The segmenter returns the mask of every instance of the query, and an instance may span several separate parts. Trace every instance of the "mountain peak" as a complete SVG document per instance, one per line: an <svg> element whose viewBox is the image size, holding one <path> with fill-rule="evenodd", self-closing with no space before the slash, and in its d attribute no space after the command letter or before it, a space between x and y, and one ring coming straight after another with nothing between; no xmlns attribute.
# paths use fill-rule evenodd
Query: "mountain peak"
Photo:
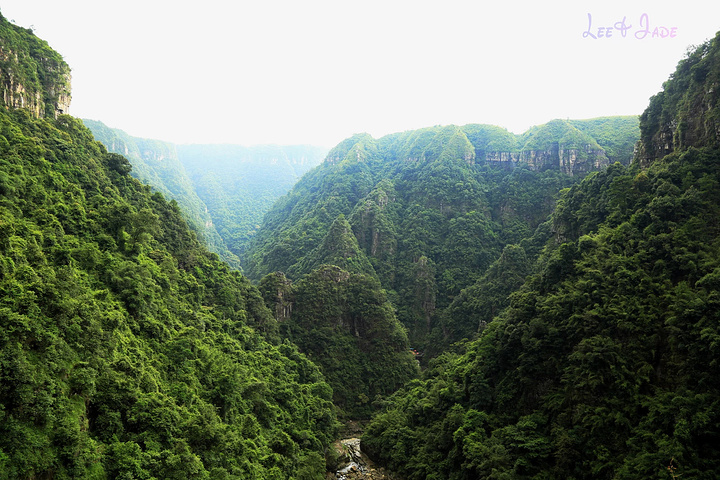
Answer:
<svg viewBox="0 0 720 480"><path fill-rule="evenodd" d="M371 264L360 248L351 226L342 213L333 222L322 242L303 262L302 273L306 273L317 268L322 265L336 265L349 272L373 275L375 273Z"/></svg>

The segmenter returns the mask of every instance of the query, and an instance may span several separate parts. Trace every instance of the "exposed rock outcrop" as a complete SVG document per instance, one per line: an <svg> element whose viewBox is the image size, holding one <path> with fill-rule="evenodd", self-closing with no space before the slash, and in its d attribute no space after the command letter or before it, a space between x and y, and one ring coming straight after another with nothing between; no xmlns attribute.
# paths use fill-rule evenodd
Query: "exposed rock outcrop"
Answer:
<svg viewBox="0 0 720 480"><path fill-rule="evenodd" d="M396 477L375 465L361 450L361 442L359 438L350 438L336 441L331 448L335 449L340 461L336 472L328 474L327 479L348 480L392 480Z"/></svg>
<svg viewBox="0 0 720 480"><path fill-rule="evenodd" d="M25 108L35 117L39 118L48 116L55 117L59 114L68 113L71 99L71 81L70 68L60 55L49 47L46 42L36 37L30 29L26 29L13 25L0 15L0 96L6 108Z"/></svg>
<svg viewBox="0 0 720 480"><path fill-rule="evenodd" d="M651 98L649 106L640 117L641 140L636 150L635 159L641 166L647 166L653 162L675 151L693 147L702 147L720 144L720 32L715 38L699 46L680 61L670 80L664 84L664 90Z"/></svg>
<svg viewBox="0 0 720 480"><path fill-rule="evenodd" d="M288 321L291 317L293 304L294 300L292 296L292 283L285 276L282 272L275 272L263 278L258 287L268 308L274 311L276 321L281 322Z"/></svg>
<svg viewBox="0 0 720 480"><path fill-rule="evenodd" d="M341 161L358 162L400 160L408 162L463 161L470 163L487 163L509 168L525 165L532 170L556 169L570 175L583 175L609 165L611 161L605 147L612 149L620 163L629 163L637 134L632 138L619 140L606 132L615 130L611 124L626 121L627 117L604 117L599 119L581 120L553 120L543 125L533 127L521 135L515 135L498 126L471 124L459 127L453 125L431 127L388 135L377 140L366 134L357 135L342 142L329 153L324 162L335 164ZM602 147L594 137L593 129L605 128ZM624 154L618 155L621 150Z"/></svg>
<svg viewBox="0 0 720 480"><path fill-rule="evenodd" d="M554 143L544 150L525 150L518 152L485 152L484 162L494 163L501 166L513 168L521 164L527 165L531 170L545 170L554 168L570 175L583 175L591 171L596 170L608 165L609 160L602 148L595 148L589 144L579 148L575 148L559 143Z"/></svg>

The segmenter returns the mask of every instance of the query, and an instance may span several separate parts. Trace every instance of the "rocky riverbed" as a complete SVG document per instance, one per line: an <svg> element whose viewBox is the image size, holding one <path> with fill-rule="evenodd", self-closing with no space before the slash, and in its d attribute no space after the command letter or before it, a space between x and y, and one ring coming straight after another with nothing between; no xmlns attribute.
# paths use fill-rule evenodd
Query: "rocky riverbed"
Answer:
<svg viewBox="0 0 720 480"><path fill-rule="evenodd" d="M339 459L338 468L335 473L327 473L327 480L355 480L359 479L368 480L400 480L398 477L394 476L382 468L378 467L362 452L359 438L346 438L335 442L332 447L335 449Z"/></svg>

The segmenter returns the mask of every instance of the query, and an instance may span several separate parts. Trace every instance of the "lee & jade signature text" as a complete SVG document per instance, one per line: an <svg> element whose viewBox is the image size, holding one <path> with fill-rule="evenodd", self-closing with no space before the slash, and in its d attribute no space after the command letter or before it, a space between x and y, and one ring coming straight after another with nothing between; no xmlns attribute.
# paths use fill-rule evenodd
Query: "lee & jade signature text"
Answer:
<svg viewBox="0 0 720 480"><path fill-rule="evenodd" d="M648 13L643 13L639 19L639 26L634 29L632 24L628 24L626 16L610 25L594 26L592 16L589 12L588 15L588 28L583 33L583 38L600 39L619 37L626 38L630 32L635 38L641 40L648 38L657 38L661 39L670 38L675 38L677 35L677 26L670 27L657 25L651 25L650 19Z"/></svg>

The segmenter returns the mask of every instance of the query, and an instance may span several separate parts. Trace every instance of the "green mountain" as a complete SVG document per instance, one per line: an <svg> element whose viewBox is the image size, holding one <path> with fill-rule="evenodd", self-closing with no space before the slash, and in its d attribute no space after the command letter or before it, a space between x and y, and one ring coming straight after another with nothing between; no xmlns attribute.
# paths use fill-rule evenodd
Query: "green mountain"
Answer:
<svg viewBox="0 0 720 480"><path fill-rule="evenodd" d="M351 226L341 213L331 225L325 237L317 247L312 251L298 264L289 269L289 274L294 277L299 277L303 274L307 274L323 265L334 265L353 273L375 276L375 272L366 255L362 253Z"/></svg>
<svg viewBox="0 0 720 480"><path fill-rule="evenodd" d="M376 140L365 133L345 140L329 152L324 163L308 174L270 210L243 259L247 274L256 281L269 273L282 271L294 282L326 262L348 270L377 276L416 348L436 353L471 330L463 318L455 320L456 326L450 329L442 313L462 290L480 280L507 245L518 244L526 238L524 246L537 256L540 248L530 240L533 231L548 218L560 190L573 184L584 171L604 167L609 160L599 142L565 120L556 120L518 137L496 126L478 125L433 127L389 135ZM610 118L575 122L593 133L604 132L603 145L613 145L616 156L623 141L634 143L634 139L610 136L602 127L633 120ZM345 235L340 258L326 244L328 236L338 245L339 230L346 233L349 226L357 243L359 253ZM338 217L349 225L338 230Z"/></svg>
<svg viewBox="0 0 720 480"><path fill-rule="evenodd" d="M142 182L150 185L166 197L176 201L189 225L210 250L218 254L222 260L235 268L240 268L240 259L230 252L214 226L207 207L197 194L183 166L179 161L176 146L170 143L131 136L121 130L111 128L99 121L83 119L84 125L92 131L96 140L101 142L109 151L126 157L132 166L131 174Z"/></svg>
<svg viewBox="0 0 720 480"><path fill-rule="evenodd" d="M0 479L83 478L322 479L337 457L329 445L337 438L340 420L369 420L361 444L373 458L408 479L556 479L717 478L720 467L720 107L720 35L688 54L641 116L549 121L518 136L494 125L436 126L374 138L362 133L340 142L315 169L324 152L314 147L175 145L133 137L90 120L86 125L69 115L69 67L45 42L0 17L0 385ZM238 255L256 286L203 245L202 239L231 261Z"/></svg>
<svg viewBox="0 0 720 480"><path fill-rule="evenodd" d="M318 364L335 391L334 400L344 418L366 418L394 390L417 375L409 351L412 346L424 361L438 354L454 342L477 334L484 322L472 315L457 316L468 308L454 305L464 289L481 289L498 310L506 306L505 295L521 284L542 244L550 235L548 227L532 238L535 228L547 221L560 190L578 179L564 172L560 164L487 161L477 157L493 148L509 148L521 153L520 139L497 126L434 127L390 135L377 140L366 134L352 136L331 150L322 165L311 171L268 212L243 261L249 276L259 281L267 306L276 313L281 335L295 343ZM598 149L598 144L563 121L558 121L560 129L546 128L532 137L538 149L576 137ZM367 332L397 332L383 339ZM362 331L349 327L360 321L366 327ZM504 272L519 261L515 272ZM504 260L490 270L497 258Z"/></svg>
<svg viewBox="0 0 720 480"><path fill-rule="evenodd" d="M467 125L463 129L475 148L475 157L477 161L500 165L515 166L525 164L536 170L549 169L558 169L570 175L583 175L616 162L629 165L634 153L634 146L639 138L639 118L634 116L623 117L601 117L585 120L553 120L543 125L533 127L521 135L514 135L500 128L486 125Z"/></svg>
<svg viewBox="0 0 720 480"><path fill-rule="evenodd" d="M388 400L363 435L363 449L407 478L608 479L667 478L714 479L720 471L720 372L718 363L720 264L720 146L717 124L720 113L714 88L720 71L720 34L684 59L641 117L642 141L636 161L627 167L618 163L591 175L562 193L552 216L549 240L523 283L528 266L520 250L506 251L478 282L455 299L444 320L453 328L457 317L469 317L481 335L436 358L419 380L412 381Z"/></svg>
<svg viewBox="0 0 720 480"><path fill-rule="evenodd" d="M616 162L629 165L634 153L634 146L639 138L639 119L633 115L623 117L601 117L585 120L553 120L543 125L533 127L521 135L514 135L501 128L487 125L468 125L462 128L475 148L475 157L478 162L509 166L526 165L535 170L558 169L569 175L583 175Z"/></svg>
<svg viewBox="0 0 720 480"><path fill-rule="evenodd" d="M570 125L592 138L601 147L611 163L619 162L627 166L633 157L635 145L639 138L639 116L615 116L613 117L602 117L586 120L568 120Z"/></svg>
<svg viewBox="0 0 720 480"><path fill-rule="evenodd" d="M333 390L333 402L340 410L343 419L367 419L377 409L376 404L418 375L419 368L411 353L406 333L396 317L393 309L379 283L373 276L346 270L334 265L321 265L293 285L280 272L265 276L258 286L267 304L280 314L280 334L291 341L314 362L318 365Z"/></svg>
<svg viewBox="0 0 720 480"><path fill-rule="evenodd" d="M202 478L324 479L324 450L336 435L335 407L331 403L333 392L316 366L292 344L279 340L277 323L255 287L202 246L185 221L177 205L129 175L131 167L127 159L106 149L80 121L67 115L49 115L60 110L64 100L56 94L59 87L44 69L60 65L60 57L28 30L16 27L0 17L0 51L18 61L25 73L23 89L46 102L39 111L31 101L23 109L6 100L21 91L16 84L2 84L3 105L0 109L0 479ZM14 60L1 65L2 78L10 78Z"/></svg>
<svg viewBox="0 0 720 480"><path fill-rule="evenodd" d="M71 96L71 80L70 69L60 54L51 49L45 41L36 37L30 29L25 29L11 24L0 13L0 88L2 88L2 100L5 107L16 108L21 107L31 111L35 117L49 117L54 118L59 114L68 112Z"/></svg>
<svg viewBox="0 0 720 480"><path fill-rule="evenodd" d="M260 224L264 215L275 201L292 187L303 174L321 162L327 150L320 147L308 146L286 146L264 145L248 147L233 145L177 145L156 140L133 137L121 130L108 127L101 122L93 120L82 120L85 124L109 151L126 156L133 166L132 175L179 203L187 221L209 248L234 268L240 268L239 255Z"/></svg>
<svg viewBox="0 0 720 480"><path fill-rule="evenodd" d="M663 85L663 90L651 98L649 106L641 116L641 143L638 158L643 165L647 165L674 151L684 149L690 146L700 147L716 145L720 136L720 114L718 108L718 91L717 86L720 79L720 53L713 46L712 42L706 42L680 62L673 77Z"/></svg>
<svg viewBox="0 0 720 480"><path fill-rule="evenodd" d="M262 145L247 147L235 145L176 145L178 157L189 177L197 194L207 207L216 229L231 252L236 255L242 255L249 240L253 237L265 214L279 197L287 193L306 172L320 164L327 150L321 147L305 145L284 146L272 145Z"/></svg>
<svg viewBox="0 0 720 480"><path fill-rule="evenodd" d="M399 322L367 256L361 251L351 226L341 213L333 222L322 242L291 271L299 281L294 284L281 272L270 273L260 281L259 288L268 307L275 311L280 327L280 334L294 343L318 365L333 389L333 399L343 418L358 419L369 418L375 408L374 404L393 392L418 374L418 365L411 353L406 331Z"/></svg>

